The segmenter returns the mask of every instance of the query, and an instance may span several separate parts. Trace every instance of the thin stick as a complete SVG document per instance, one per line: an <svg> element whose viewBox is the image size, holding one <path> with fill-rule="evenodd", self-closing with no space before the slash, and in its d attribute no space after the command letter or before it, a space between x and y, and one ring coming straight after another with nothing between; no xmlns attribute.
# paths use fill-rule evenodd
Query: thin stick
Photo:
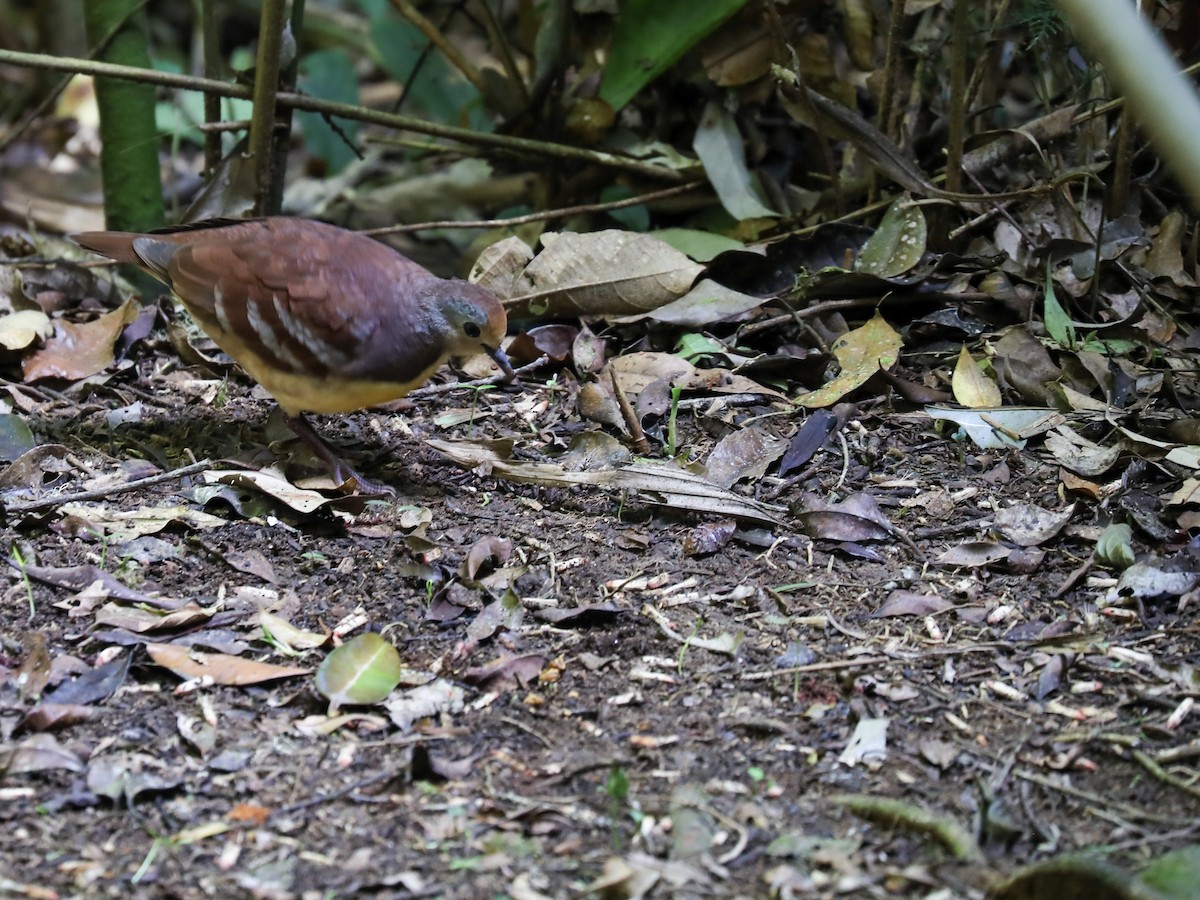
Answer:
<svg viewBox="0 0 1200 900"><path fill-rule="evenodd" d="M376 236L432 229L507 227L551 219L623 208L681 195L702 186L707 182L696 181L619 200L595 204L585 204L542 211L512 218L466 221L439 221L383 227L360 232L371 236Z"/></svg>
<svg viewBox="0 0 1200 900"><path fill-rule="evenodd" d="M458 381L439 385L433 385L412 391L406 396L410 398L418 398L446 393L456 390L511 383L514 378L502 375L465 382ZM516 369L513 377L518 377L529 372L533 371L549 362L549 356L543 356L534 361Z"/></svg>
<svg viewBox="0 0 1200 900"><path fill-rule="evenodd" d="M68 504L108 498L116 494L123 493L154 485L179 479L212 468L211 460L205 459L187 466L110 487L79 492L72 494L52 496L25 503L8 504L2 507L5 512L20 514L62 506Z"/></svg>
<svg viewBox="0 0 1200 900"><path fill-rule="evenodd" d="M543 158L549 157L618 169L665 181L680 183L688 179L685 173L607 152L498 134L480 132L423 120L417 117L382 112L348 104L332 102L293 92L280 92L276 98L277 104L308 111L456 140L469 145L487 147ZM224 97L251 99L252 93L249 87L216 80L131 66L102 63L84 59L0 50L0 62L32 68L81 73L118 78L180 89L212 92Z"/></svg>
<svg viewBox="0 0 1200 900"><path fill-rule="evenodd" d="M613 393L634 443L636 451L643 456L650 456L651 449L640 422L621 385L615 368L610 363L608 370Z"/></svg>
<svg viewBox="0 0 1200 900"><path fill-rule="evenodd" d="M447 39L436 25L419 12L409 0L391 0L392 6L412 25L422 32L432 45L438 49L450 64L454 66L479 92L484 98L495 99L481 73L453 43Z"/></svg>

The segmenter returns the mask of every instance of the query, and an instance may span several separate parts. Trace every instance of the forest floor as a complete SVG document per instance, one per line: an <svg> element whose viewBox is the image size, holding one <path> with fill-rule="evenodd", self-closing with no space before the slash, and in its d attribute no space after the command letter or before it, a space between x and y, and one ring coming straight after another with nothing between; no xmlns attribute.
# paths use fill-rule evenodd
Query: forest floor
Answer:
<svg viewBox="0 0 1200 900"><path fill-rule="evenodd" d="M1034 861L1092 848L1126 872L1197 838L1196 788L1173 778L1195 726L1172 721L1200 647L1192 611L1177 601L1130 604L1107 599L1116 577L1099 566L1076 578L1099 533L1095 508L1065 501L1058 465L1037 448L985 452L936 432L927 416L882 406L853 415L797 478L761 477L747 489L783 507L778 523L743 523L713 552L696 552L717 522L611 490L523 485L453 464L423 440L530 439L565 445L573 427L562 392L533 377L507 392L445 393L398 410L321 421L330 437L361 452L365 471L398 487L396 500L339 499L306 512L240 485L208 483L203 472L132 491L113 487L159 462L166 470L199 458L259 465L273 457L263 430L269 406L239 375L223 383L219 409L192 402L143 361L139 372L79 400L45 395L31 418L58 481L6 494L8 505L96 487L110 497L9 515L4 534L27 568L12 567L0 616L4 769L0 782L0 891L7 896L229 897L424 896L690 896L981 896L996 879ZM333 719L310 674L229 684L180 677L147 653L158 643L313 670L329 649L285 652L286 638L265 642L262 609L308 634L382 632L415 675L384 706L346 707ZM827 498L867 493L891 526L838 541L805 537L796 516L804 492ZM1066 513L1053 538L1021 547L994 537L997 511L1024 503ZM768 402L724 414L760 420L786 440L803 419L786 404ZM713 441L700 414L680 412L680 448L699 454ZM122 533L120 512L162 524ZM141 401L138 414L114 426L110 410ZM496 618L504 594L522 602Z"/></svg>

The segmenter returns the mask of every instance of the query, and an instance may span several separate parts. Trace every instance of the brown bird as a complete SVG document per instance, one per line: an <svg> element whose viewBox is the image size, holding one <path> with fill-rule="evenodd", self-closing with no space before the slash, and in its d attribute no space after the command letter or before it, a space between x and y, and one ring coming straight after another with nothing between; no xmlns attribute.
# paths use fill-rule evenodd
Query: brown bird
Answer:
<svg viewBox="0 0 1200 900"><path fill-rule="evenodd" d="M359 475L315 432L303 413L344 413L398 399L425 382L448 358L487 351L510 380L515 374L500 346L507 327L506 313L497 298L484 288L464 281L441 279L391 248L364 235L316 221L284 217L214 221L151 233L89 232L71 235L79 245L117 261L136 265L170 287L205 333L277 400L290 427L313 448L340 484L353 478L364 491L392 491Z"/></svg>

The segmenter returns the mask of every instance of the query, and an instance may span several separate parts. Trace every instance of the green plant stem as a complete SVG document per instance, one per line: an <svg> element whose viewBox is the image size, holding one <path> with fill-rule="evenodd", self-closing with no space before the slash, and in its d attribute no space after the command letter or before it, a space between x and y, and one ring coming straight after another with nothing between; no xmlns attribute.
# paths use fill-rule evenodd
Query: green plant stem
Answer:
<svg viewBox="0 0 1200 900"><path fill-rule="evenodd" d="M260 19L258 55L256 59L252 117L249 139L249 152L255 166L256 173L255 214L267 215L277 211L269 208L269 198L273 193L272 182L277 178L282 182L282 173L274 171L273 164L276 158L272 148L276 139L276 100L279 90L280 56L285 19L285 0L263 0Z"/></svg>
<svg viewBox="0 0 1200 900"><path fill-rule="evenodd" d="M1167 164L1190 195L1194 206L1200 209L1200 101L1193 86L1182 77L1170 52L1129 0L1056 0L1057 6L1090 53L1104 65L1107 73L1129 101L1129 109L1134 112Z"/></svg>
<svg viewBox="0 0 1200 900"><path fill-rule="evenodd" d="M668 422L668 430L667 453L668 458L674 458L677 450L677 421L679 404L682 388L677 386L673 386L670 391L671 397L671 405Z"/></svg>
<svg viewBox="0 0 1200 900"><path fill-rule="evenodd" d="M115 229L139 231L151 230L164 224L164 210L158 159L158 139L155 124L155 98L152 86L99 77L95 85L100 114L100 134L103 145L101 161L107 227ZM134 14L140 4L135 0L86 0L84 7L85 22L90 43L99 45L117 28L102 57L126 67L150 67L143 15Z"/></svg>

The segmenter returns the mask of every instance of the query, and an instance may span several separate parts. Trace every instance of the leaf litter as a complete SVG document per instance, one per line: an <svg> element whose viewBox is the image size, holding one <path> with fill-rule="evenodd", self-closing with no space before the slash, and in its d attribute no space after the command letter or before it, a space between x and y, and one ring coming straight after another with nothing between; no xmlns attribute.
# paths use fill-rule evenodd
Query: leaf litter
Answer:
<svg viewBox="0 0 1200 900"><path fill-rule="evenodd" d="M20 877L80 889L105 868L166 883L213 859L263 895L294 883L292 866L346 890L446 891L453 879L429 860L453 857L471 886L559 894L585 885L631 897L676 891L808 893L878 889L922 897L936 884L972 896L1025 896L1058 877L1137 897L1151 885L1194 884L1195 804L1195 471L1194 264L1178 209L1102 220L1099 204L1081 193L1020 201L1012 214L962 222L970 233L949 252L931 208L902 195L867 230L839 222L755 246L753 219L817 212L862 177L863 159L915 194L929 190L907 112L891 137L856 119L854 91L818 69L835 58L873 67L870 15L846 3L844 31L819 35L796 63L842 110L777 84L791 127L834 121L846 170L802 186L742 152L742 110L717 104L693 131L738 248L689 256L672 243L612 227L492 246L477 268L520 313L570 321L527 328L526 362L546 353L554 364L508 393L486 390L345 418L342 435L404 490L402 506L360 501L306 481L303 460L278 462L259 426L262 397L174 328L165 339L130 301L89 318L14 311L0 329L14 375L10 408L35 426L12 437L3 496L12 561L0 652L0 763L10 808L43 808L66 828L101 809L118 832ZM749 91L770 73L770 29L739 18L711 35L699 61L713 83ZM97 503L68 500L132 456L179 468L191 455L226 464ZM354 642L401 651L408 670L387 672L363 694L312 675ZM1102 845L1141 852L1162 842L1182 847L1150 868L1060 857L1012 872L1041 855ZM380 808L389 820L389 862L338 843L337 835L378 833ZM134 812L175 841L173 851L142 872L145 833ZM1020 168L998 148L966 171L1019 181ZM15 853L42 859L31 833L14 829ZM168 344L191 371L161 372ZM939 3L907 4L928 25ZM322 713L332 695L356 712Z"/></svg>

